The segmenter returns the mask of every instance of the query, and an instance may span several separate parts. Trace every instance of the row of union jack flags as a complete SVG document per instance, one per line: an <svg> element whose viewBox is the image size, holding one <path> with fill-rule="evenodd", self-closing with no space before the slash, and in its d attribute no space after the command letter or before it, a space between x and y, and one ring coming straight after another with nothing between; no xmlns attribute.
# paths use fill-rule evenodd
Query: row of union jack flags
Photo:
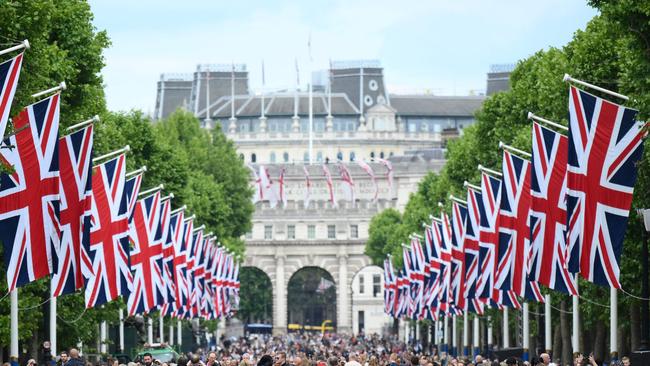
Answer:
<svg viewBox="0 0 650 366"><path fill-rule="evenodd" d="M520 307L520 298L543 302L540 285L577 297L577 273L592 283L621 289L619 264L637 173L636 165L643 155L644 123L635 120L638 111L613 103L571 85L569 96L569 122L568 136L534 121L532 129L532 155L506 146L503 152L501 172L482 168L480 185L467 184L467 200L453 198L451 216L444 212L427 226L423 235L411 235L411 246L403 246L403 267L397 272L389 257L384 261L385 313L397 318L437 319L441 316L456 315L466 311L482 314L486 307Z"/></svg>
<svg viewBox="0 0 650 366"><path fill-rule="evenodd" d="M211 319L229 315L238 301L238 265L232 255L219 245L213 235L204 233L203 226L194 228L194 217L185 217L184 209L171 210L171 196L162 197L160 190L149 190L139 199L143 173L126 174L126 153L115 154L111 159L93 167L93 124L88 125L59 138L60 93L58 92L23 109L13 120L15 133L4 140L0 155L0 161L11 172L0 174L0 231L9 292L44 277L51 277L52 298L83 290L87 308L96 307L122 296L126 300L130 316L159 309L163 314L184 318L202 317ZM4 133L23 58L21 54L0 65L0 132Z"/></svg>

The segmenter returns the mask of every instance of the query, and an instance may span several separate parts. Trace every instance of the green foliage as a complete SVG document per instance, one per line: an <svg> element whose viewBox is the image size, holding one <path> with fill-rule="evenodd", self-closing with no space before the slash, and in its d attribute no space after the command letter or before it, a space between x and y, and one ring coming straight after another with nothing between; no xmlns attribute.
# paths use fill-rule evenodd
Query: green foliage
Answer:
<svg viewBox="0 0 650 366"><path fill-rule="evenodd" d="M240 279L240 293L241 297L237 317L247 323L258 320L262 322L270 323L272 316L272 286L268 275L258 268L252 267L243 267L240 271L239 277Z"/></svg>

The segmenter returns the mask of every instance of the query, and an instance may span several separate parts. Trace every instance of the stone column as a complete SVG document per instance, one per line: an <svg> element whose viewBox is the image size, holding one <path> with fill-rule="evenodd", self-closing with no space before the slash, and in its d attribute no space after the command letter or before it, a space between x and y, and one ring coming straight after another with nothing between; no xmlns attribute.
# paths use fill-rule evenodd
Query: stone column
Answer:
<svg viewBox="0 0 650 366"><path fill-rule="evenodd" d="M287 329L287 301L285 277L285 269L284 264L285 258L284 254L276 254L276 266L275 287L273 290L274 300L273 333L281 335L286 333Z"/></svg>
<svg viewBox="0 0 650 366"><path fill-rule="evenodd" d="M351 333L350 307L350 300L349 295L350 285L348 282L347 261L348 257L346 253L341 252L337 255L339 262L338 298L337 305L337 318L338 316L337 325L337 331L341 333Z"/></svg>

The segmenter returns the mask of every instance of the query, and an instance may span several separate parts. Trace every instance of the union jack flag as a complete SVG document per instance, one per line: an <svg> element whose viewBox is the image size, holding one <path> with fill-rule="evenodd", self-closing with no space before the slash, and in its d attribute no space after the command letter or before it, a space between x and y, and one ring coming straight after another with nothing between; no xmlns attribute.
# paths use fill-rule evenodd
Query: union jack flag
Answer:
<svg viewBox="0 0 650 366"><path fill-rule="evenodd" d="M565 136L534 122L532 134L531 203L530 223L532 252L530 259L530 265L529 278L552 289L570 294L577 295L574 277L567 269L566 250L566 173L568 149L568 140Z"/></svg>
<svg viewBox="0 0 650 366"><path fill-rule="evenodd" d="M0 238L4 246L4 260L7 270L8 291L52 274L52 249L58 247L59 237L58 224L59 192L58 138L60 94L56 94L23 109L13 123L18 132L5 140L5 145L16 147L0 149L0 163L14 169L12 173L0 175Z"/></svg>
<svg viewBox="0 0 650 366"><path fill-rule="evenodd" d="M479 272L479 235L480 213L483 210L481 192L468 188L467 195L468 211L465 229L464 245L465 263L465 287L464 296L467 300L467 310L472 311L478 314L483 314L483 309L482 302L478 300L478 294L476 290L476 284Z"/></svg>
<svg viewBox="0 0 650 366"><path fill-rule="evenodd" d="M496 274L497 270L497 250L499 230L499 215L501 196L501 180L484 173L482 173L481 186L481 195L483 203L481 207L479 231L480 235L479 245L480 249L479 256L479 270L481 274L477 282L477 290L479 297L485 301L491 301L495 304L518 308L521 307L514 292L510 290L506 291L500 290L495 287Z"/></svg>
<svg viewBox="0 0 650 366"><path fill-rule="evenodd" d="M439 305L438 296L440 290L441 272L441 267L439 251L439 245L435 242L441 240L440 232L434 222L432 225L425 228L425 257L426 261L425 272L425 289L424 293L425 303L424 309L427 313L422 317L433 320L438 320L438 309Z"/></svg>
<svg viewBox="0 0 650 366"><path fill-rule="evenodd" d="M133 277L133 290L128 299L128 307L129 315L141 314L149 311L153 308L163 303L165 288L162 271L159 264L162 256L162 241L158 234L161 230L161 194L160 191L137 201L132 221L130 225L131 235L131 243L130 264Z"/></svg>
<svg viewBox="0 0 650 366"><path fill-rule="evenodd" d="M452 299L455 307L460 310L461 309L465 310L467 308L466 300L464 296L465 290L465 255L464 251L465 233L465 229L468 211L466 206L454 201L452 204L452 224L451 257L452 270L451 277L451 285L450 290L453 295Z"/></svg>
<svg viewBox="0 0 650 366"><path fill-rule="evenodd" d="M87 308L95 307L113 300L122 295L128 295L132 288L132 278L129 266L129 238L128 211L119 209L125 206L124 202L126 198L124 194L126 157L122 154L117 157L93 168L92 182L91 229L89 246L83 248L82 256L83 260L82 267L85 279L85 299Z"/></svg>
<svg viewBox="0 0 650 366"><path fill-rule="evenodd" d="M441 266L441 277L439 297L440 309L444 314L448 315L454 311L453 306L451 290L452 260L452 250L451 245L452 235L450 222L447 214L443 211L441 214L441 219L435 222L441 234L439 240L433 242L438 245L438 249Z"/></svg>
<svg viewBox="0 0 650 366"><path fill-rule="evenodd" d="M189 314L192 289L191 270L193 263L193 259L191 255L192 235L194 230L193 223L194 219L191 217L184 220L182 236L176 254L174 265L175 270L177 287L176 303L177 311L177 317L182 318L188 318Z"/></svg>
<svg viewBox="0 0 650 366"><path fill-rule="evenodd" d="M200 311L200 301L203 290L201 280L203 276L203 267L202 260L203 248L205 244L203 233L203 228L200 228L193 234L190 260L187 265L188 273L188 279L191 283L190 304L188 317L193 318L198 316Z"/></svg>
<svg viewBox="0 0 650 366"><path fill-rule="evenodd" d="M584 278L597 284L616 288L620 288L619 276L620 272L619 264L629 211L632 202L634 185L637 177L636 165L643 153L644 123L636 121L637 111L613 103L571 86L569 101L569 147L567 177L568 196L567 201L567 220L568 232L569 268L571 272L580 272Z"/></svg>
<svg viewBox="0 0 650 366"><path fill-rule="evenodd" d="M74 292L82 288L84 283L81 265L81 247L88 247L90 239L90 220L92 193L91 172L93 137L93 126L91 125L59 139L60 187L61 194L59 227L61 232L59 245L55 251L57 260L52 279L52 296L55 297Z"/></svg>
<svg viewBox="0 0 650 366"><path fill-rule="evenodd" d="M392 264L389 258L384 260L384 302L385 308L384 310L387 315L394 316L394 303L396 296L396 285L395 276Z"/></svg>
<svg viewBox="0 0 650 366"><path fill-rule="evenodd" d="M0 139L3 139L5 133L11 107L18 81L22 64L23 56L23 52L13 58L1 64L0 65Z"/></svg>
<svg viewBox="0 0 650 366"><path fill-rule="evenodd" d="M122 202L120 209L121 212L128 212L129 222L133 221L133 216L137 200L138 195L141 187L144 174L140 173L136 175L127 179L125 183L124 190L124 199Z"/></svg>
<svg viewBox="0 0 650 366"><path fill-rule="evenodd" d="M537 283L528 279L528 269L531 246L530 241L529 215L531 202L530 189L530 162L505 150L504 149L502 163L502 172L503 176L501 190L502 191L499 214L498 265L496 275L495 286L502 290L511 290L520 296L532 300L543 302L543 297Z"/></svg>
<svg viewBox="0 0 650 366"><path fill-rule="evenodd" d="M166 239L163 246L162 253L162 260L163 277L167 287L167 297L164 302L163 315L173 315L176 309L177 283L177 279L175 274L174 263L176 259L176 243L180 241L182 233L180 232L182 227L183 214L182 210L173 214L170 209L171 203L170 199L163 202L162 214L163 218L161 221L165 221L165 211L169 210L167 216L169 216L166 233Z"/></svg>

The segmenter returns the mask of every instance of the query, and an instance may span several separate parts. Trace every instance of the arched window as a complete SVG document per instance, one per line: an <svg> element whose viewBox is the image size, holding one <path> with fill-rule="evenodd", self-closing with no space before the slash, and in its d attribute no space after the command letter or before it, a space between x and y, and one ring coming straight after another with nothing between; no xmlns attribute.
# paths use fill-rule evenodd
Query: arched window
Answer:
<svg viewBox="0 0 650 366"><path fill-rule="evenodd" d="M271 152L270 155L270 161L271 163L275 163L276 161L276 156L275 152Z"/></svg>
<svg viewBox="0 0 650 366"><path fill-rule="evenodd" d="M285 163L289 162L289 156L288 152L284 152L283 155L283 160Z"/></svg>
<svg viewBox="0 0 650 366"><path fill-rule="evenodd" d="M242 160L244 160L244 155L245 154L241 153L239 155L240 160L244 161Z"/></svg>
<svg viewBox="0 0 650 366"><path fill-rule="evenodd" d="M390 157L394 156L394 152L391 151L389 154L389 158Z"/></svg>
<svg viewBox="0 0 650 366"><path fill-rule="evenodd" d="M383 151L381 151L380 154L380 158L383 159L384 157L385 156Z"/></svg>
<svg viewBox="0 0 650 366"><path fill-rule="evenodd" d="M351 151L349 157L350 157L350 161L352 162L355 161L355 152L353 151Z"/></svg>
<svg viewBox="0 0 650 366"><path fill-rule="evenodd" d="M342 161L343 159L343 154L340 150L337 154L337 160Z"/></svg>
<svg viewBox="0 0 650 366"><path fill-rule="evenodd" d="M256 162L256 155L257 154L253 153L251 155L251 162L254 163Z"/></svg>
<svg viewBox="0 0 650 366"><path fill-rule="evenodd" d="M322 162L323 158L323 154L322 151L318 151L317 154L317 159L316 157L317 162Z"/></svg>
<svg viewBox="0 0 650 366"><path fill-rule="evenodd" d="M375 158L375 152L373 151L371 152L370 153L370 158L373 159Z"/></svg>

